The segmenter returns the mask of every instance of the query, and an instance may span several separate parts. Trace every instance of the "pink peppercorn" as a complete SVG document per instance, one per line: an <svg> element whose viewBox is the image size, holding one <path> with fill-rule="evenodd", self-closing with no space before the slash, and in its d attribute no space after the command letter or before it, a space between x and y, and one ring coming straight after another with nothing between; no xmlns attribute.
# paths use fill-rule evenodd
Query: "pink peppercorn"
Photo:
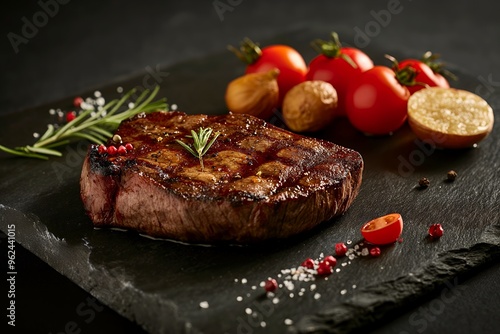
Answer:
<svg viewBox="0 0 500 334"><path fill-rule="evenodd" d="M109 146L107 149L109 155L114 155L118 152L117 151L116 147L112 146Z"/></svg>
<svg viewBox="0 0 500 334"><path fill-rule="evenodd" d="M99 154L103 154L107 152L108 151L106 146L102 144L98 146L98 152Z"/></svg>
<svg viewBox="0 0 500 334"><path fill-rule="evenodd" d="M117 153L121 155L124 154L128 153L127 152L127 149L124 147L126 146L120 145L117 150Z"/></svg>
<svg viewBox="0 0 500 334"><path fill-rule="evenodd" d="M80 97L75 97L73 101L73 105L78 108L80 107L83 102L83 99Z"/></svg>
<svg viewBox="0 0 500 334"><path fill-rule="evenodd" d="M76 118L76 112L74 111L70 111L66 113L66 120L68 123L72 121Z"/></svg>
<svg viewBox="0 0 500 334"><path fill-rule="evenodd" d="M337 243L335 246L335 251L337 256L344 256L346 254L347 250L347 246L343 243Z"/></svg>
<svg viewBox="0 0 500 334"><path fill-rule="evenodd" d="M278 287L277 281L274 279L271 279L267 280L264 286L264 287L267 292L271 292L275 291Z"/></svg>
<svg viewBox="0 0 500 334"><path fill-rule="evenodd" d="M314 260L310 258L308 258L300 265L303 267L310 269L314 269Z"/></svg>
<svg viewBox="0 0 500 334"><path fill-rule="evenodd" d="M370 255L374 257L376 257L380 256L381 252L380 248L378 247L374 247L370 249Z"/></svg>

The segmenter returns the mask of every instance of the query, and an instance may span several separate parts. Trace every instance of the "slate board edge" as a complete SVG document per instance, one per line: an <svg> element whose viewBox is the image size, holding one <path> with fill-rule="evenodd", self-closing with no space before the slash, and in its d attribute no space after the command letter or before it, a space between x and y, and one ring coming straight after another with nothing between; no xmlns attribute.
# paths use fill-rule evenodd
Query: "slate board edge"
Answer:
<svg viewBox="0 0 500 334"><path fill-rule="evenodd" d="M350 333L382 320L397 309L401 310L413 302L422 302L424 297L429 296L440 288L456 285L456 279L474 272L500 258L500 222L488 227L483 233L479 242L469 247L440 252L434 259L412 273L386 282L361 289L348 301L331 306L318 313L304 316L291 331L299 333ZM73 246L69 249L65 249L57 238L34 216L0 204L1 218L0 228L7 234L7 221L24 222L23 226L17 226L17 236L16 241L52 267L59 257L48 255L56 253L64 257L72 257L72 263L85 262L85 266L74 266L59 272L87 291L93 296L128 319L137 323L150 333L174 332L179 333L201 333L179 315L179 311L174 301L165 302L162 296L140 292L127 282L127 278L117 279L120 274L112 272L93 266L89 260L91 250L81 245L78 250ZM158 306L153 309L142 310L141 303L131 304L127 300L149 299ZM32 235L47 235L43 242L28 242ZM121 282L120 286L107 284L102 282ZM85 272L77 269L81 267L89 269ZM32 233L34 228L39 233ZM152 317L157 321L149 321ZM115 279L105 279L111 276Z"/></svg>
<svg viewBox="0 0 500 334"><path fill-rule="evenodd" d="M440 289L450 289L457 288L457 279L475 273L481 268L500 260L500 221L485 229L479 242L469 247L445 251L438 254L436 258L416 270L410 275L402 276L386 282L361 289L351 298L345 302L329 307L317 314L304 316L297 324L294 330L299 333L351 333L378 322L398 310L402 310L412 302L422 302L425 296L429 297Z"/></svg>

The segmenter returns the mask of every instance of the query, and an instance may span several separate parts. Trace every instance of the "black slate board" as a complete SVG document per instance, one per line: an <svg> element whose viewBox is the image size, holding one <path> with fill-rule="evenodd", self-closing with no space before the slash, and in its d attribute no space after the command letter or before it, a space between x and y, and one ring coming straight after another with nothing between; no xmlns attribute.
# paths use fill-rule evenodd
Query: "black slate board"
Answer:
<svg viewBox="0 0 500 334"><path fill-rule="evenodd" d="M86 144L79 144L66 148L64 157L45 162L1 156L0 177L1 230L5 232L8 224L16 224L16 240L43 260L109 306L151 332L306 332L317 331L344 332L362 328L401 307L417 301L450 284L459 276L468 274L499 258L500 246L499 184L498 178L499 149L496 143L500 138L497 130L476 148L457 151L425 150L406 126L390 137L367 138L357 132L344 120L338 120L327 129L313 135L358 150L363 156L366 166L360 195L347 213L304 235L287 240L246 247L227 246L203 247L149 239L130 232L93 229L80 203L78 181ZM382 249L380 258L356 257L347 266L348 259L342 259L337 266L341 271L315 282L316 290L311 291L311 282L297 284L293 292L280 288L278 305L265 297L258 283L270 276L277 277L281 269L296 267L307 257L318 257L320 253L330 254L335 242L351 240L350 248L362 241L358 228L367 220L394 211L400 212L405 220L403 242ZM231 54L222 53L160 70L161 95L166 96L182 110L191 113L217 114L225 112L222 96L227 82L241 73L241 67ZM0 119L0 143L9 146L28 143L33 131L41 132L50 119L47 110L55 107L68 108L71 102L70 98L47 106L5 116ZM304 47L319 32L301 30L267 41L294 45L306 55L311 54ZM482 84L464 70L454 69L461 79L457 86L474 92ZM427 227L434 222L443 223L446 236L432 243L426 236ZM148 72L119 84L126 89L144 83ZM425 190L416 189L416 183L423 175L431 180L431 187ZM460 174L454 183L445 182L446 171L455 169ZM379 63L383 54L374 46L366 51ZM410 161L411 157L418 159L411 169L401 169L402 160ZM106 98L116 95L115 86L100 89ZM203 301L209 302L209 309L201 309L198 304ZM284 319L293 319L293 326L284 325ZM304 296L298 296L301 287L305 287ZM403 58L407 52L393 55ZM247 307L255 314L246 315Z"/></svg>

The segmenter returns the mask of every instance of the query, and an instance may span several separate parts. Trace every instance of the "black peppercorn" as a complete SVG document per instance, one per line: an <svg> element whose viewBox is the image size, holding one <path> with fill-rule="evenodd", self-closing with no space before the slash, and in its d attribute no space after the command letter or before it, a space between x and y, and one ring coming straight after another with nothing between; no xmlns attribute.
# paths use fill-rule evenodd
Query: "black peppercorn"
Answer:
<svg viewBox="0 0 500 334"><path fill-rule="evenodd" d="M422 177L419 181L419 183L418 181L420 187L422 188L426 188L430 185L430 181L425 177Z"/></svg>
<svg viewBox="0 0 500 334"><path fill-rule="evenodd" d="M457 173L453 170L450 170L447 174L447 179L449 182L453 182L456 178L457 177Z"/></svg>

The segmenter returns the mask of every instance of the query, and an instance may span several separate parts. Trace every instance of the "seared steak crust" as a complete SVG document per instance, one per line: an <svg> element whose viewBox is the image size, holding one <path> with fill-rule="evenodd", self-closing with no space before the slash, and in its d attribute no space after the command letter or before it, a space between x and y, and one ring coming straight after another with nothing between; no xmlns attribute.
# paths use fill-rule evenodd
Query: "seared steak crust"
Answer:
<svg viewBox="0 0 500 334"><path fill-rule="evenodd" d="M283 238L308 230L322 222L345 212L357 195L362 178L363 162L359 153L329 142L301 136L276 127L249 115L230 114L221 116L189 115L179 112L157 112L137 116L122 123L116 132L124 143L132 143L134 150L123 155L99 154L97 145L92 145L84 162L81 178L81 194L85 209L95 225L130 229L156 237L170 238L183 241L209 243L222 241L251 242L272 238ZM176 139L191 145L190 131L201 127L208 127L221 134L203 158L205 168L201 170L199 161L174 140Z"/></svg>

